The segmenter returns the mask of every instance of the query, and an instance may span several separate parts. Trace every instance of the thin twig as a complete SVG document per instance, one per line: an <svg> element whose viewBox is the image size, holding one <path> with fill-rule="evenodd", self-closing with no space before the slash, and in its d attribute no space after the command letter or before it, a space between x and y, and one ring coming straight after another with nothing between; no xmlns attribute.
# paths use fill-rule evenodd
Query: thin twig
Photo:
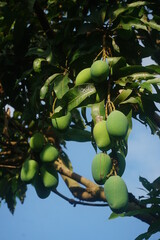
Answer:
<svg viewBox="0 0 160 240"><path fill-rule="evenodd" d="M21 167L22 166L17 166L13 165L15 166L9 165L0 164L0 168L4 168L17 169Z"/></svg>
<svg viewBox="0 0 160 240"><path fill-rule="evenodd" d="M77 205L82 205L96 207L103 207L110 206L106 203L102 204L96 203L90 203L82 201L77 201L73 199L67 197L56 190L52 190L54 193L63 199L68 202L75 207Z"/></svg>

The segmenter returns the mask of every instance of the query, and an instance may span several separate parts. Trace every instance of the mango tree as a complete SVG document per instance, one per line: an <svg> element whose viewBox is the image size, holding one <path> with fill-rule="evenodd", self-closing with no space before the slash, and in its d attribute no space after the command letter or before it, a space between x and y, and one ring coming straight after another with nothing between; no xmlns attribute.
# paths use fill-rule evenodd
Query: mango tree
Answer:
<svg viewBox="0 0 160 240"><path fill-rule="evenodd" d="M96 205L96 203L111 208L113 212L110 218L118 216L133 216L149 225L148 232L136 239L147 239L154 233L160 230L160 208L159 204L160 190L160 177L151 183L141 176L140 180L147 193L146 197L138 199L130 192L123 178L128 150L128 141L132 126L133 119L150 128L151 134L160 135L160 121L158 105L160 101L159 78L160 70L160 5L159 1L121 1L103 0L85 1L67 0L59 1L53 0L7 1L0 1L0 158L0 200L6 202L10 211L14 213L17 197L23 204L28 184L33 185L39 198L46 198L52 193L60 196L72 204ZM79 173L74 172L74 167L65 151L68 141L83 142L91 142L91 147L95 148L95 158L91 166L93 178L91 181ZM74 197L72 201L57 190L60 175ZM149 57L155 63L144 66L143 59ZM91 118L88 116L91 111Z"/></svg>

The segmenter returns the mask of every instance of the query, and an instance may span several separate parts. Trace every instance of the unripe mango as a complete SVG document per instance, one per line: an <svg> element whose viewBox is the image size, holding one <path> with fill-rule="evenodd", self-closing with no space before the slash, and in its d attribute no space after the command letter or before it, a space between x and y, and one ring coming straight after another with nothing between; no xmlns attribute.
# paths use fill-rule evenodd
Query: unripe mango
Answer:
<svg viewBox="0 0 160 240"><path fill-rule="evenodd" d="M30 159L28 159L23 163L20 174L21 180L27 183L30 183L34 178L38 171L38 165L37 161Z"/></svg>
<svg viewBox="0 0 160 240"><path fill-rule="evenodd" d="M45 140L43 134L38 132L34 134L30 139L29 144L32 150L36 152L39 152L42 148L44 144Z"/></svg>
<svg viewBox="0 0 160 240"><path fill-rule="evenodd" d="M54 189L58 186L59 180L58 174L56 170L51 166L52 167L42 166L40 170L41 174L41 176L43 183L45 187Z"/></svg>
<svg viewBox="0 0 160 240"><path fill-rule="evenodd" d="M40 158L42 162L51 162L55 161L58 157L59 156L59 152L53 145L49 144L45 145L40 154Z"/></svg>
<svg viewBox="0 0 160 240"><path fill-rule="evenodd" d="M43 58L36 58L33 62L33 70L36 72L40 73L42 70L42 61L44 63L47 61Z"/></svg>
<svg viewBox="0 0 160 240"><path fill-rule="evenodd" d="M42 180L40 175L39 175L35 178L34 185L35 189L37 194L39 198L43 199L47 198L50 194L50 189L45 187Z"/></svg>
<svg viewBox="0 0 160 240"><path fill-rule="evenodd" d="M117 110L115 110L111 112L108 117L106 123L107 129L110 136L117 138L124 138L126 135L128 130L128 126L129 126L127 117L121 112Z"/></svg>
<svg viewBox="0 0 160 240"><path fill-rule="evenodd" d="M64 131L67 130L71 122L71 114L69 111L67 114L63 116L58 118L52 119L52 123L53 127L60 131Z"/></svg>
<svg viewBox="0 0 160 240"><path fill-rule="evenodd" d="M76 78L75 85L81 85L82 84L91 82L92 78L91 80L91 73L90 68L86 68L84 69L78 73L77 77Z"/></svg>
<svg viewBox="0 0 160 240"><path fill-rule="evenodd" d="M109 205L113 212L117 213L121 213L124 212L127 206L128 202L128 192L127 187L123 179L119 176L112 176L107 179L104 185L104 193L107 201Z"/></svg>
<svg viewBox="0 0 160 240"><path fill-rule="evenodd" d="M91 66L91 75L92 79L96 82L102 82L106 80L108 78L109 74L109 66L107 62L100 60L98 60L94 62Z"/></svg>
<svg viewBox="0 0 160 240"><path fill-rule="evenodd" d="M97 184L102 185L105 183L107 175L108 175L110 171L112 166L112 162L110 156L105 153L97 153L92 162L92 175L94 180Z"/></svg>
<svg viewBox="0 0 160 240"><path fill-rule="evenodd" d="M106 125L106 121L104 120L100 120L102 121L97 122L94 127L93 130L93 136L97 145L102 151L106 151L110 149L111 147L111 143L109 135L107 129Z"/></svg>

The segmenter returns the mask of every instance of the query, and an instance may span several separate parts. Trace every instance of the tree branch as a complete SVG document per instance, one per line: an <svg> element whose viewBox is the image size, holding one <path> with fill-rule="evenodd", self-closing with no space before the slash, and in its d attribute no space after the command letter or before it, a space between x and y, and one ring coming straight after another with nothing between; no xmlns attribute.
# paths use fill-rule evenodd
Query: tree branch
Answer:
<svg viewBox="0 0 160 240"><path fill-rule="evenodd" d="M101 204L103 203L97 204L99 203L90 203L82 201L77 201L73 199L67 197L62 194L56 190L53 190L54 193L63 199L68 202L75 207L77 205L93 206L96 207L105 207L109 205L107 203Z"/></svg>
<svg viewBox="0 0 160 240"><path fill-rule="evenodd" d="M103 188L99 186L91 181L73 172L66 167L61 159L60 158L56 161L55 161L54 165L56 169L61 175L64 181L71 192L73 196L81 200L92 201L102 201L106 202L106 199L104 193ZM81 184L87 188L83 188L80 184Z"/></svg>
<svg viewBox="0 0 160 240"><path fill-rule="evenodd" d="M104 188L101 187L87 179L73 172L66 167L61 159L58 159L55 163L54 165L56 169L61 175L67 186L71 192L73 196L79 199L79 200L91 202L100 201L106 202L106 199L104 193ZM130 211L134 211L148 209L143 205L135 198L133 194L129 193L129 201L128 206L125 213L129 213ZM138 213L138 214L134 216L136 218L150 225L157 220L156 216L152 214L142 214ZM67 201L74 204L73 200L68 198L60 194L57 194ZM85 186L86 188L80 187L79 183Z"/></svg>

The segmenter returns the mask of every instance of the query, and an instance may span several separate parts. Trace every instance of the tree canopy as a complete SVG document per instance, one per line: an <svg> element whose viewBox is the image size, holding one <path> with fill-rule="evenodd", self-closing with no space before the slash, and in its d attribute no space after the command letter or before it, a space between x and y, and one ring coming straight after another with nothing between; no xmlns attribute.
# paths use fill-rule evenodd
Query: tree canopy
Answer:
<svg viewBox="0 0 160 240"><path fill-rule="evenodd" d="M119 176L118 153L124 160L127 155L129 134L132 130L132 119L136 120L150 128L151 133L160 136L160 119L158 105L160 101L160 16L160 1L140 1L124 0L120 1L104 0L99 1L95 0L84 1L70 0L59 1L55 0L27 0L18 1L10 0L8 1L0 1L0 200L6 202L10 211L14 213L17 197L23 204L28 184L32 184L36 189L38 196L43 198L49 196L50 192L57 194L72 204L94 205L99 204L107 207L109 203L104 192L104 181L102 184L86 178L79 173L75 173L71 162L65 151L68 141L75 141L79 144L91 141L96 156L99 151L111 158L112 165L109 172L104 178L109 180L113 176ZM154 233L160 230L160 177L151 183L141 176L140 180L147 193L146 197L136 199L133 193L128 193L128 204L124 211L119 213L113 211L111 218L118 216L132 216L149 224L148 232L141 235L136 239L147 239ZM94 128L100 122L107 121L111 113L116 110L124 114L127 120L127 132L123 138L117 138L111 137L111 144L107 149L100 146L96 139ZM30 165L23 167L29 158L33 160L34 169L39 169L32 182L26 182L21 168L29 169ZM99 62L107 63L108 69L105 79L95 76L93 72L93 63ZM58 191L58 179L60 175L76 200L71 200ZM43 176L47 168L52 177L54 172L54 189L38 179ZM52 151L52 157L57 152L55 159L46 160L44 148L40 147L41 142L43 147ZM155 62L144 67L143 60L148 57ZM36 187L35 181L39 181L40 189L45 187L47 191L42 193ZM36 141L32 138L36 134L42 135L42 142L39 136ZM77 81L79 73L83 75ZM91 110L91 119L87 114Z"/></svg>

